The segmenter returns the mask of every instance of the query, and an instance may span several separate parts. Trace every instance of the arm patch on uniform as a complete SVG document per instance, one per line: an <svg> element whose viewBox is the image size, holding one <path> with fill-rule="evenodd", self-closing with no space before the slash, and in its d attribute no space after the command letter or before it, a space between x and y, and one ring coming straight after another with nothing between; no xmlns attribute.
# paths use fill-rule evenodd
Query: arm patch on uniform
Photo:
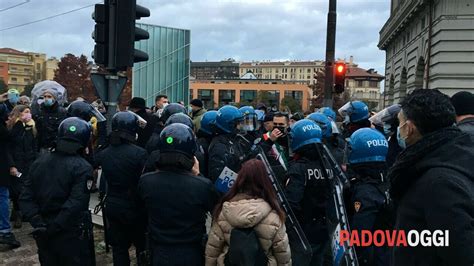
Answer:
<svg viewBox="0 0 474 266"><path fill-rule="evenodd" d="M355 202L354 203L354 208L356 212L358 212L361 206L361 202L357 201Z"/></svg>

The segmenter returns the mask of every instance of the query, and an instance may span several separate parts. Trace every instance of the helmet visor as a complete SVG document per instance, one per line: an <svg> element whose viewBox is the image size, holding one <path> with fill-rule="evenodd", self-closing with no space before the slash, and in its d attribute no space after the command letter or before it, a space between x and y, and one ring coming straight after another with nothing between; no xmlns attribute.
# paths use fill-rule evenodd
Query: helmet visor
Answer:
<svg viewBox="0 0 474 266"><path fill-rule="evenodd" d="M383 124L393 118L400 112L401 108L402 107L398 104L394 104L382 110L373 116L368 119L374 124L379 126L383 126Z"/></svg>
<svg viewBox="0 0 474 266"><path fill-rule="evenodd" d="M147 123L147 121L145 119L133 112L128 110L127 112L131 113L132 114L136 117L137 117L137 123L139 127L143 129L144 128L146 127Z"/></svg>
<svg viewBox="0 0 474 266"><path fill-rule="evenodd" d="M350 116L353 111L353 107L351 102L347 102L347 103L342 106L342 107L338 109L338 111L340 114L340 115L344 117L345 116Z"/></svg>
<svg viewBox="0 0 474 266"><path fill-rule="evenodd" d="M102 122L106 121L106 119L102 113L100 113L100 111L91 105L92 109L91 110L91 115L95 117L96 117L97 121L98 122Z"/></svg>
<svg viewBox="0 0 474 266"><path fill-rule="evenodd" d="M257 116L255 115L246 115L242 121L240 123L240 127L242 131L250 132L253 131L257 130Z"/></svg>

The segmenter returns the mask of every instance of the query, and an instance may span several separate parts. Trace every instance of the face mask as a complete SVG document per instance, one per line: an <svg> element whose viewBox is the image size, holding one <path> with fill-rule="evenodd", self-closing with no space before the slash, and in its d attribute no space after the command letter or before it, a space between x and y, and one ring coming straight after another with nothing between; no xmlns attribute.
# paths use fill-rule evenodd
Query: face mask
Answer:
<svg viewBox="0 0 474 266"><path fill-rule="evenodd" d="M31 113L26 113L21 115L23 116L21 117L22 121L27 122L29 122L30 121L32 117Z"/></svg>
<svg viewBox="0 0 474 266"><path fill-rule="evenodd" d="M19 100L19 96L16 94L8 94L8 99L11 104L17 104L18 100Z"/></svg>
<svg viewBox="0 0 474 266"><path fill-rule="evenodd" d="M54 103L54 99L45 99L44 101L44 105L47 106L52 106Z"/></svg>
<svg viewBox="0 0 474 266"><path fill-rule="evenodd" d="M403 149L407 148L406 147L406 145L405 138L401 137L400 132L400 127L401 126L397 127L397 139L399 146Z"/></svg>
<svg viewBox="0 0 474 266"><path fill-rule="evenodd" d="M273 127L275 128L280 130L280 131L283 135L283 136L287 134L287 128L285 127Z"/></svg>
<svg viewBox="0 0 474 266"><path fill-rule="evenodd" d="M385 135L390 135L391 131L391 125L387 124L384 124L383 128Z"/></svg>
<svg viewBox="0 0 474 266"><path fill-rule="evenodd" d="M168 104L169 106L169 103L165 103L162 105L162 109L164 109Z"/></svg>

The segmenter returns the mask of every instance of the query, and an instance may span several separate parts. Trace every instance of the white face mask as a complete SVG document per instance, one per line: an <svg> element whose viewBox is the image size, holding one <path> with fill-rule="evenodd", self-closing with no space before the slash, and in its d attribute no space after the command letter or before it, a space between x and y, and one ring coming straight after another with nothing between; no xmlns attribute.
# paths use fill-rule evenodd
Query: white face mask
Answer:
<svg viewBox="0 0 474 266"><path fill-rule="evenodd" d="M162 109L164 109L167 105L168 107L169 103L165 103L162 105Z"/></svg>

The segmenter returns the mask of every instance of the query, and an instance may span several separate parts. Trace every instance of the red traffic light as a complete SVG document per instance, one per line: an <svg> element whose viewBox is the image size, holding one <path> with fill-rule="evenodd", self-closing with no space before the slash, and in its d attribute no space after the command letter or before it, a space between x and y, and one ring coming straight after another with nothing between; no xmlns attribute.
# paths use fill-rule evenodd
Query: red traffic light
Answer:
<svg viewBox="0 0 474 266"><path fill-rule="evenodd" d="M343 74L345 73L346 65L343 63L337 63L336 66L336 72L339 74Z"/></svg>

